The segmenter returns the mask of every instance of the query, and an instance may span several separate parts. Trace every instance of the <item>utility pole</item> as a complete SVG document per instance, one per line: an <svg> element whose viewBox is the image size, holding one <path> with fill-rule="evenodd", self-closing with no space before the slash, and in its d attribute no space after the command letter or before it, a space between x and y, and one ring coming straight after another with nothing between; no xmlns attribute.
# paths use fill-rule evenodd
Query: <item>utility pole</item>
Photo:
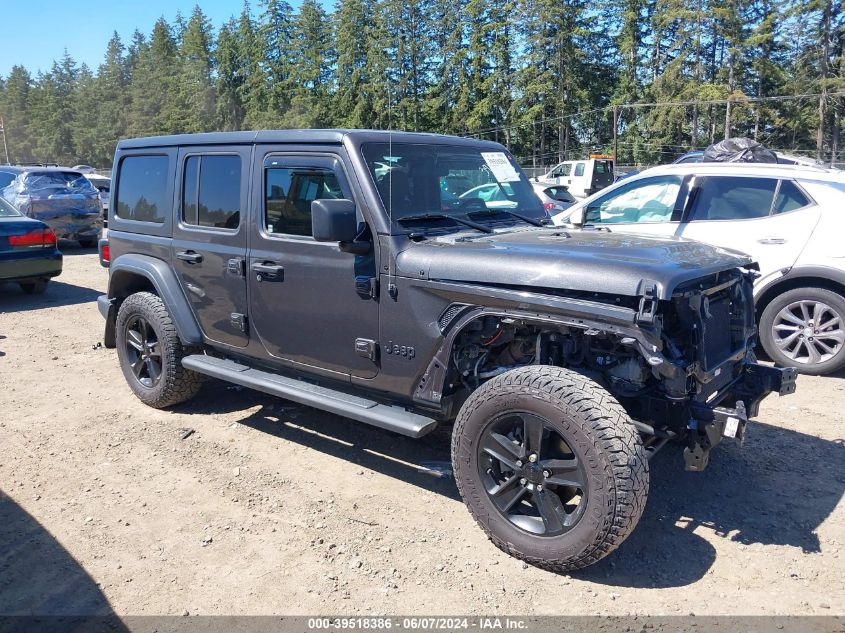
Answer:
<svg viewBox="0 0 845 633"><path fill-rule="evenodd" d="M613 145L614 149L613 152L614 168L614 172L618 164L618 128L619 110L619 106L614 106L613 113Z"/></svg>
<svg viewBox="0 0 845 633"><path fill-rule="evenodd" d="M10 160L7 142L6 136L5 125L4 121L2 117L0 117L0 131L3 135L4 147L6 162L8 164L10 164Z"/></svg>

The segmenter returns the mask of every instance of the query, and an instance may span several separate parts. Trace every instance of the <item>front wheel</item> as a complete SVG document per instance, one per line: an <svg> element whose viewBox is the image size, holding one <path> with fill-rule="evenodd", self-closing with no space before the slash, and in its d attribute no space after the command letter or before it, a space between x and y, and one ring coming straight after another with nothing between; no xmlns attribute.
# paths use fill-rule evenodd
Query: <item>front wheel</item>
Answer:
<svg viewBox="0 0 845 633"><path fill-rule="evenodd" d="M771 360L782 366L794 367L801 373L816 375L829 374L845 367L845 298L829 289L808 287L790 290L774 298L765 308L760 318L760 342Z"/></svg>
<svg viewBox="0 0 845 633"><path fill-rule="evenodd" d="M20 287L24 293L32 295L39 295L44 293L48 286L49 280L47 279L19 283Z"/></svg>
<svg viewBox="0 0 845 633"><path fill-rule="evenodd" d="M617 548L635 527L643 511L648 493L649 469L640 437L624 409L610 394L593 381L570 370L546 366L531 366L512 370L493 378L475 391L463 405L456 420L452 442L453 467L459 491L474 518L495 545L507 553L536 566L558 572L583 568L596 562Z"/></svg>
<svg viewBox="0 0 845 633"><path fill-rule="evenodd" d="M167 309L161 298L149 292L140 292L131 295L121 304L116 321L116 344L120 365L126 380L132 390L139 399L151 407L162 408L186 401L195 396L201 386L202 375L184 368L180 361L191 351L184 348Z"/></svg>

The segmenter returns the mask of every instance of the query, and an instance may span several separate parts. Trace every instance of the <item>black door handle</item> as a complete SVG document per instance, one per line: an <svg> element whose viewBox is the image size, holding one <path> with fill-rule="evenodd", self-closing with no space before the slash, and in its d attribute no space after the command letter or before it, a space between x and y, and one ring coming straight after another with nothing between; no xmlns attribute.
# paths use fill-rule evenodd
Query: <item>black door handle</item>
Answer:
<svg viewBox="0 0 845 633"><path fill-rule="evenodd" d="M251 271L258 273L259 279L264 276L270 279L280 279L283 277L284 267L280 265L269 262L256 262L251 265Z"/></svg>
<svg viewBox="0 0 845 633"><path fill-rule="evenodd" d="M202 262L203 256L200 254L193 251L184 251L176 253L176 257L181 260L193 264Z"/></svg>

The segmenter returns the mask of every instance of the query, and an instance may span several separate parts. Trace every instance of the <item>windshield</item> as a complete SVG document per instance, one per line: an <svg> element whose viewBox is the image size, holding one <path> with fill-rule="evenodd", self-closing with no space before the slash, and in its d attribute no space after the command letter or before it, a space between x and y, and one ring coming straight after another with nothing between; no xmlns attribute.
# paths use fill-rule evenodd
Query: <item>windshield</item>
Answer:
<svg viewBox="0 0 845 633"><path fill-rule="evenodd" d="M78 173L72 172L52 171L50 172L35 172L27 175L24 184L25 188L30 191L36 191L50 189L71 189L79 193L91 193L96 191L88 179Z"/></svg>
<svg viewBox="0 0 845 633"><path fill-rule="evenodd" d="M446 145L399 143L371 143L361 146L366 163L386 210L394 222L413 216L436 214L451 218L468 216L476 222L520 222L510 211L538 220L545 217L543 209L528 180L509 153L502 151L484 151L478 148ZM451 226L458 227L458 222L446 222ZM482 216L478 213L490 211Z"/></svg>
<svg viewBox="0 0 845 633"><path fill-rule="evenodd" d="M1 198L0 199L0 217L16 217L24 215L19 212L16 208Z"/></svg>

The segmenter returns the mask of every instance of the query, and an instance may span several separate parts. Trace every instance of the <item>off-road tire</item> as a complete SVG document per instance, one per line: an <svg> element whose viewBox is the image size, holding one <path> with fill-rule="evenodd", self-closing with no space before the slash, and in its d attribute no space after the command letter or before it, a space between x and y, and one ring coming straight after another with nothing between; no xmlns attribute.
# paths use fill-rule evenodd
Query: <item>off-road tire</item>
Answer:
<svg viewBox="0 0 845 633"><path fill-rule="evenodd" d="M604 389L592 380L570 370L548 366L530 366L506 372L488 381L473 393L461 408L456 421L452 441L452 462L458 489L474 519L498 548L515 557L535 566L555 572L565 572L589 566L613 552L634 529L645 507L649 484L649 468L640 436L622 406ZM591 487L585 512L572 530L558 536L538 536L520 529L504 517L491 501L478 472L478 443L489 421L507 411L523 411L542 417L562 436L585 465Z"/></svg>
<svg viewBox="0 0 845 633"><path fill-rule="evenodd" d="M47 289L49 280L39 280L35 281L18 283L20 287L25 294L34 295L39 295L44 293Z"/></svg>
<svg viewBox="0 0 845 633"><path fill-rule="evenodd" d="M823 303L831 307L841 317L845 320L845 297L835 292L824 288L812 287L791 289L774 298L764 309L760 319L759 328L760 343L771 360L780 366L796 368L799 373L811 375L823 375L836 372L845 367L845 347L841 348L831 359L817 363L804 363L795 361L781 351L775 340L773 327L778 314L787 306L798 301L807 301ZM845 329L841 324L838 329Z"/></svg>
<svg viewBox="0 0 845 633"><path fill-rule="evenodd" d="M131 295L122 302L116 318L116 347L121 368L128 384L137 397L147 405L156 408L164 408L189 400L197 394L203 381L203 376L183 367L181 362L183 357L197 351L183 346L171 317L162 299L156 295L148 292L140 292ZM135 377L127 357L126 330L126 323L136 315L142 317L154 330L161 347L161 376L155 387L146 387Z"/></svg>

